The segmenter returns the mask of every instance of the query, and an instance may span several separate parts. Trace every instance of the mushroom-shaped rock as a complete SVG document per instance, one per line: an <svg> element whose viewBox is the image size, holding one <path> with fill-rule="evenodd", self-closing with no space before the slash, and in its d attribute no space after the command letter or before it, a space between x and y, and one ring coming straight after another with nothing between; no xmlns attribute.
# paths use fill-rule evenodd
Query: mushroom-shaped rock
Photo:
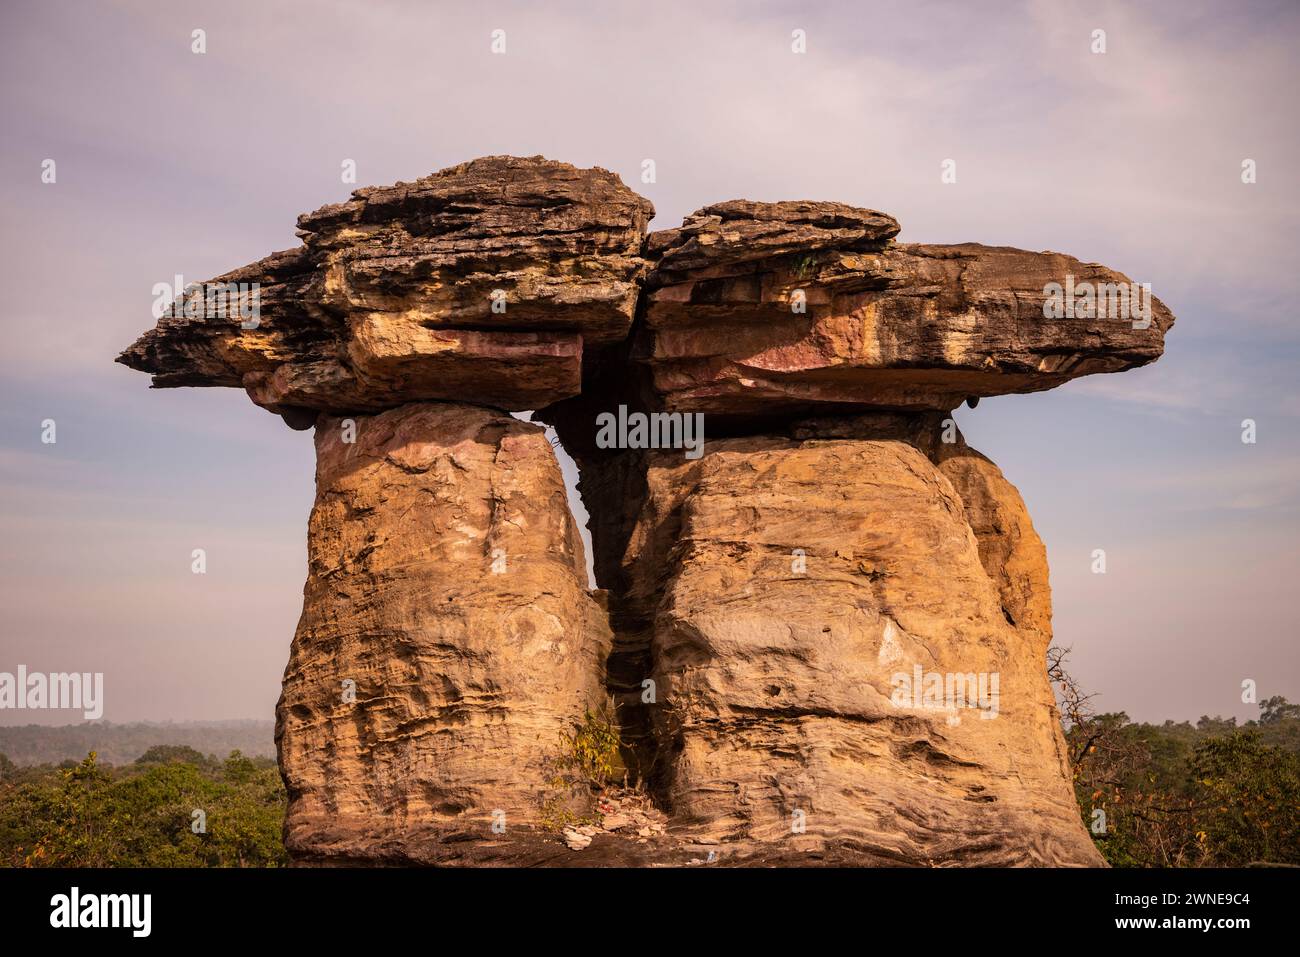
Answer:
<svg viewBox="0 0 1300 957"><path fill-rule="evenodd" d="M1044 661L1052 630L1046 553L1018 493L993 463L966 446L946 413L988 395L1046 390L1084 374L1121 371L1156 360L1175 318L1144 284L1069 256L999 247L899 244L892 216L839 203L728 201L703 208L677 228L645 236L652 207L609 172L532 158L485 157L407 184L368 189L299 219L302 243L192 290L118 361L153 374L155 386L234 385L296 428L316 427L317 497L309 528L309 575L278 712L277 749L289 797L285 846L300 863L547 862L567 847L532 831L591 808L591 781L565 781L582 728L609 693L617 702L619 758L672 820L666 842L601 838L610 862L671 861L681 841L708 841L736 860L889 864L1096 865L1102 861L1080 820ZM545 431L503 413L527 409L552 425L581 469L600 595L588 592L583 544ZM708 414L707 439L691 444L680 412Z"/></svg>

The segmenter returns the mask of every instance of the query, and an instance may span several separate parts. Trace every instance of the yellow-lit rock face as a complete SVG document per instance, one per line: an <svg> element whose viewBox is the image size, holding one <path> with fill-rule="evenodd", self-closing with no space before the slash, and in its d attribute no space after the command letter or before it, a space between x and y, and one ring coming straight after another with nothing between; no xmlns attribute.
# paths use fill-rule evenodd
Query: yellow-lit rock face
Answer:
<svg viewBox="0 0 1300 957"><path fill-rule="evenodd" d="M715 441L697 463L671 453L654 453L644 460L646 493L621 560L628 615L645 626L659 702L647 708L665 801L682 831L756 855L776 848L861 853L862 859L917 864L1096 864L1101 861L1081 824L1065 765L1060 730L1043 664L1051 618L1043 550L1015 491L983 457L956 446L937 467L922 450L934 434L922 428L913 440L898 437L810 439L742 438Z"/></svg>
<svg viewBox="0 0 1300 957"><path fill-rule="evenodd" d="M501 414L462 404L412 405L380 415L341 420L323 416L317 427L317 499L309 524L309 575L278 711L277 743L290 800L286 829L289 849L298 858L438 859L443 835L469 829L490 836L495 812L512 829L534 825L547 800L575 800L551 785L562 737L604 701L603 675L610 634L602 611L588 593L581 540L570 516L558 465L541 429Z"/></svg>

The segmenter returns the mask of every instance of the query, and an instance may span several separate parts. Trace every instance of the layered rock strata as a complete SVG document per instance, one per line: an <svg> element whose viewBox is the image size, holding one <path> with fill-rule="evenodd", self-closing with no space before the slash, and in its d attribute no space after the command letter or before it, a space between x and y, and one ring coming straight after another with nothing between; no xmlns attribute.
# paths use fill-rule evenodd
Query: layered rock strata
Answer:
<svg viewBox="0 0 1300 957"><path fill-rule="evenodd" d="M1162 303L1122 274L1060 254L969 244L947 246L892 243L897 227L868 228L888 217L861 209L855 222L835 204L758 204L733 202L700 210L680 228L651 234L648 246L656 262L632 356L649 371L648 407L722 415L766 415L842 408L952 409L967 398L1050 389L1082 375L1135 368L1158 358L1173 317ZM745 241L757 227L770 232L775 216L802 216L825 227L796 220L779 239L751 244ZM1053 318L1052 283L1081 292L1059 318Z"/></svg>
<svg viewBox="0 0 1300 957"><path fill-rule="evenodd" d="M1123 274L1066 256L996 247L898 244L898 221L877 211L824 202L724 202L699 210L678 228L644 234L654 209L611 174L543 160L492 156L393 187L367 189L300 219L303 245L218 278L257 287L261 312L254 323L182 308L119 357L163 385L234 385L299 429L316 425L317 501L309 527L310 572L278 714L280 764L291 797L285 838L296 861L550 863L576 851L594 863L682 863L693 841L740 863L1092 865L1101 861L1080 821L1044 663L1052 623L1045 552L1018 493L992 462L965 446L950 412L983 396L1050 389L1081 375L1128 370L1159 358L1174 316ZM623 806L556 783L574 732L608 693L617 701L624 765L667 815L667 836L613 837L618 810L557 842L545 826ZM541 430L502 413L528 409L553 426L580 466L600 593L586 589L583 549L552 450ZM704 416L706 444L692 451L642 439L670 435L683 415ZM611 441L596 425L614 414L648 419L649 429Z"/></svg>
<svg viewBox="0 0 1300 957"><path fill-rule="evenodd" d="M468 401L509 410L526 410L579 392L583 345L620 341L629 330L645 266L639 251L653 207L604 169L583 170L541 158L487 157L444 170L411 183L355 190L351 199L298 217L301 245L198 285L186 301L200 300L198 310L180 305L118 357L120 362L153 375L154 386L243 386L255 403L278 413L311 410L338 413L377 411L420 400ZM257 324L245 315L212 308L225 300L205 293L232 285L258 289Z"/></svg>
<svg viewBox="0 0 1300 957"><path fill-rule="evenodd" d="M604 665L611 638L604 612L587 591L584 547L567 505L561 473L541 428L494 411L463 404L415 404L349 421L323 416L316 428L317 494L309 525L309 575L277 714L277 745L290 799L285 837L290 852L300 859L435 860L454 851L455 835L535 822L548 804L590 810L554 784L564 735L604 701Z"/></svg>
<svg viewBox="0 0 1300 957"><path fill-rule="evenodd" d="M611 589L616 642L610 670L640 760L683 834L753 854L776 842L816 851L850 848L876 863L1097 864L1101 860L1078 821L1057 714L1042 662L1051 636L1045 551L1014 488L937 415L878 414L793 423L784 434L712 440L697 462L670 451L581 456L583 495L594 512L609 514L620 501L631 520L594 526L597 569ZM652 680L656 702L645 703L644 678Z"/></svg>

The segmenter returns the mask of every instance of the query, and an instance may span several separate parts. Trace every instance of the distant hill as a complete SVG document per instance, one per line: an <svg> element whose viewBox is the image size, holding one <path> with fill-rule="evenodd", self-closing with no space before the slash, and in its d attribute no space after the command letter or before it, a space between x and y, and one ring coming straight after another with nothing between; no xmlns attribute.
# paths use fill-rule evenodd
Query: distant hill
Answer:
<svg viewBox="0 0 1300 957"><path fill-rule="evenodd" d="M90 750L97 751L100 764L130 764L154 745L184 745L223 759L234 749L250 757L274 757L274 722L267 720L234 720L228 721L165 723L147 722L116 724L106 721L59 726L31 725L0 727L0 752L17 765L59 764L64 761L82 761Z"/></svg>

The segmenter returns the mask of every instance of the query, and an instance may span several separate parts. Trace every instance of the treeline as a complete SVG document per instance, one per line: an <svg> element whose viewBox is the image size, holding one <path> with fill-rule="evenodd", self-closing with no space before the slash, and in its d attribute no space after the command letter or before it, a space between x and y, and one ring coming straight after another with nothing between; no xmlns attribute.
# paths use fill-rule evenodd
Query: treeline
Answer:
<svg viewBox="0 0 1300 957"><path fill-rule="evenodd" d="M1125 713L1096 714L1064 668L1065 651L1052 649L1049 672L1057 689L1082 820L1107 862L1118 867L1235 867L1255 865L1300 865L1300 707L1278 696L1260 702L1260 717L1239 726L1235 719L1203 717L1196 723L1133 724ZM281 866L287 862L280 835L287 799L273 759L246 756L236 750L223 760L183 745L152 746L133 761L114 766L92 751L82 760L22 768L0 753L0 864L11 866L166 867Z"/></svg>
<svg viewBox="0 0 1300 957"><path fill-rule="evenodd" d="M59 726L28 725L0 727L0 751L18 765L58 764L65 761L80 762L91 750L96 751L101 762L122 765L133 762L152 746L161 744L187 746L206 753L227 754L235 750L252 757L274 757L274 722L265 720L166 723L145 722L122 724L101 721Z"/></svg>
<svg viewBox="0 0 1300 957"><path fill-rule="evenodd" d="M1167 721L1160 725L1133 723L1124 712L1095 714L1089 705L1093 696L1083 693L1063 667L1068 650L1054 648L1049 654L1049 669L1061 708L1077 798L1083 819L1103 857L1115 867L1237 867L1267 865L1300 865L1300 707L1277 695L1258 703L1260 716L1239 726L1236 719L1204 716L1196 723Z"/></svg>
<svg viewBox="0 0 1300 957"><path fill-rule="evenodd" d="M280 836L287 798L273 759L247 757L235 750L223 761L185 746L163 745L151 748L130 764L117 767L100 762L95 751L71 766L19 767L0 753L0 863L16 867L248 867L283 866L287 860Z"/></svg>

